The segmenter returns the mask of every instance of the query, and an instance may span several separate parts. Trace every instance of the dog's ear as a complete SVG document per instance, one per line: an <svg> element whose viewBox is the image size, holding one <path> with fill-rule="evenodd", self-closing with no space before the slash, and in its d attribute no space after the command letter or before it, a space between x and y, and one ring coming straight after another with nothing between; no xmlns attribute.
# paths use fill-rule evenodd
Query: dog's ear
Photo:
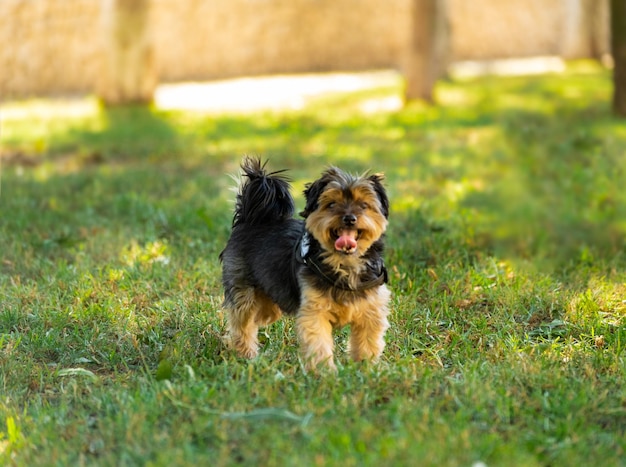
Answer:
<svg viewBox="0 0 626 467"><path fill-rule="evenodd" d="M386 191L382 183L384 179L384 175L380 173L374 174L368 177L368 179L371 183L378 198L380 202L383 215L388 219L389 213L389 200L387 196Z"/></svg>
<svg viewBox="0 0 626 467"><path fill-rule="evenodd" d="M306 218L313 212L318 208L318 200L321 194L330 180L329 177L324 174L321 178L313 182L306 184L304 194L306 200L306 204L304 210L299 214L303 217Z"/></svg>

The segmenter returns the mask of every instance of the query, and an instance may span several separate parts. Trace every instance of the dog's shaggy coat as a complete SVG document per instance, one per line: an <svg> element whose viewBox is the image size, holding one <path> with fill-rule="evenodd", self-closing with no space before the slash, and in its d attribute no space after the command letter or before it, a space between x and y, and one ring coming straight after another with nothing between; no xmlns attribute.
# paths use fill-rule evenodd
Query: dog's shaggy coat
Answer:
<svg viewBox="0 0 626 467"><path fill-rule="evenodd" d="M304 364L307 369L315 369L322 364L334 369L332 328L350 325L350 353L354 360L377 360L383 351L390 293L386 285L387 275L383 260L383 237L388 223L389 203L380 174L356 177L333 167L325 171L319 179L307 185L305 191L306 205L302 213L304 221L293 218L295 207L288 180L282 172L267 173L259 159L247 158L242 165L244 177L237 198L231 235L220 257L223 263L224 309L227 314L228 343L241 357L252 358L258 354L258 328L273 323L283 314L294 315Z"/></svg>

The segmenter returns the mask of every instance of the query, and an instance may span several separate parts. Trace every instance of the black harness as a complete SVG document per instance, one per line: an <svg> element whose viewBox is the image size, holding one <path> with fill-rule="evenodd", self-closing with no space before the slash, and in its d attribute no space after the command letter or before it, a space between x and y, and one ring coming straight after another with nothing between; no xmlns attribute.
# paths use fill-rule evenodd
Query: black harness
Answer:
<svg viewBox="0 0 626 467"><path fill-rule="evenodd" d="M295 255L296 261L300 264L308 267L315 275L323 280L333 287L346 291L358 292L379 286L388 282L388 273L383 261L380 259L380 271L373 279L360 281L355 287L352 287L344 281L336 274L331 271L321 263L317 258L310 254L310 240L309 233L305 231L303 235L295 246Z"/></svg>

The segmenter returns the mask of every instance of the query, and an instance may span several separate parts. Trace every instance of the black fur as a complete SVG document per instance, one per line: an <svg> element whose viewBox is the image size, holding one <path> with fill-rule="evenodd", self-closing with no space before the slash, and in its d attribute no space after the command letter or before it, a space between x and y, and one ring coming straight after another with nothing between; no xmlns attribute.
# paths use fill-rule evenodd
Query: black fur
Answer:
<svg viewBox="0 0 626 467"><path fill-rule="evenodd" d="M242 169L247 180L242 186L237 198L233 222L233 226L240 224L257 225L283 221L292 217L295 210L294 202L290 192L289 180L279 171L268 174L258 158L246 158L242 164Z"/></svg>
<svg viewBox="0 0 626 467"><path fill-rule="evenodd" d="M260 289L280 307L283 313L296 314L300 304L300 290L297 278L297 270L299 266L295 260L295 246L303 235L304 223L294 218L271 224L253 226L242 224L234 227L230 239L220 257L223 262L223 273L222 277L226 302L234 306L233 296L238 289L249 287Z"/></svg>
<svg viewBox="0 0 626 467"><path fill-rule="evenodd" d="M387 196L386 192L382 184L383 176L379 174L375 174L368 177L372 184L381 204L382 210L383 215L387 218L389 217L389 200Z"/></svg>
<svg viewBox="0 0 626 467"><path fill-rule="evenodd" d="M223 282L226 302L233 304L235 291L247 287L259 288L276 303L284 313L294 314L300 305L300 293L295 272L294 246L303 235L304 222L292 218L295 209L288 179L279 172L267 173L259 159L246 158L241 166L247 179L242 185L237 196L231 236L225 248L220 255L220 259L223 263Z"/></svg>
<svg viewBox="0 0 626 467"><path fill-rule="evenodd" d="M302 217L306 218L314 211L318 208L318 201L319 197L328 183L332 180L326 173L321 178L317 180L306 185L304 193L306 201L305 208L300 214Z"/></svg>

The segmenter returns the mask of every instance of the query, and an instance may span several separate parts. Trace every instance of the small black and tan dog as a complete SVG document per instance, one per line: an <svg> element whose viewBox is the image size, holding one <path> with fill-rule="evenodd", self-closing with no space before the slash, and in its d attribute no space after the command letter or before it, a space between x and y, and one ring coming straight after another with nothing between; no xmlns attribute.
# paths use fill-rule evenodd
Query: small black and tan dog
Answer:
<svg viewBox="0 0 626 467"><path fill-rule="evenodd" d="M306 204L302 214L304 221L293 218L295 207L288 180L282 171L268 173L258 158L247 158L242 162L243 178L237 197L231 236L220 258L223 264L224 309L227 314L228 343L241 357L252 358L258 355L258 328L275 322L283 314L296 316L296 327L305 368L312 371L319 366L334 368L332 329L347 325L351 327L349 347L352 358L357 361L378 359L384 349L384 333L388 326L388 305L390 293L386 285L387 275L382 256L384 233L388 223L389 203L380 174L356 177L331 166L319 179L307 185L304 192Z"/></svg>

